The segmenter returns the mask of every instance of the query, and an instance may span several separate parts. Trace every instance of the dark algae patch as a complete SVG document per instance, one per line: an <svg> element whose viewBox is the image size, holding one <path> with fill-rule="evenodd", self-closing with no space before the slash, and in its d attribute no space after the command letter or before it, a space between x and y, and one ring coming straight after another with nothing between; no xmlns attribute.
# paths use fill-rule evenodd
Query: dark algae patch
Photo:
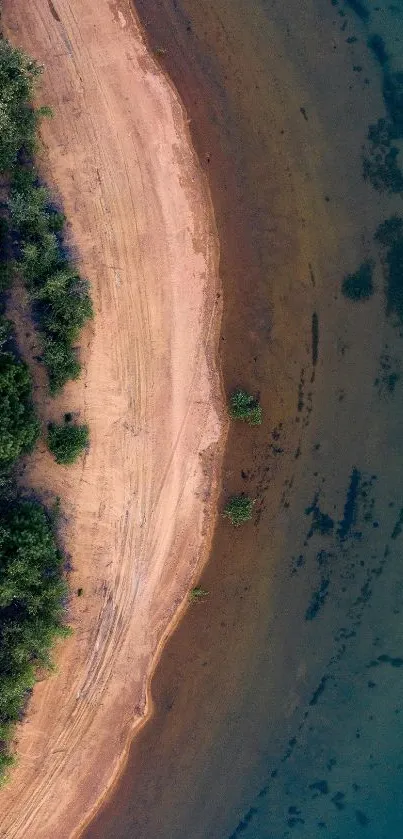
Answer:
<svg viewBox="0 0 403 839"><path fill-rule="evenodd" d="M253 818L257 812L257 808L251 807L244 816L239 822L234 832L230 835L229 839L235 839L244 832Z"/></svg>
<svg viewBox="0 0 403 839"><path fill-rule="evenodd" d="M378 662L385 664L389 664L392 668L399 668L403 667L403 658L399 657L392 657L386 654L383 654L378 657Z"/></svg>
<svg viewBox="0 0 403 839"><path fill-rule="evenodd" d="M385 248L393 246L403 235L403 219L395 214L378 226L375 236L375 239L379 244Z"/></svg>
<svg viewBox="0 0 403 839"><path fill-rule="evenodd" d="M403 72L400 71L395 73L385 73L383 85L383 94L385 105L393 127L393 136L400 139L403 135Z"/></svg>
<svg viewBox="0 0 403 839"><path fill-rule="evenodd" d="M386 312L387 316L396 315L399 324L403 324L403 219L397 216L393 216L381 224L378 228L375 235L375 240L381 245L385 282Z"/></svg>
<svg viewBox="0 0 403 839"><path fill-rule="evenodd" d="M363 160L363 173L364 179L368 179L374 188L381 192L385 191L392 194L403 193L403 175L398 162L399 154L399 148L394 141L403 139L403 72L389 72L388 67L388 57L383 40L380 35L372 35L367 43L383 69L383 83L382 90L387 116L379 119L376 123L369 126L368 137L369 146Z"/></svg>
<svg viewBox="0 0 403 839"><path fill-rule="evenodd" d="M362 827L366 827L369 823L369 819L368 818L363 811L359 810L356 810L355 813L356 820L358 824Z"/></svg>
<svg viewBox="0 0 403 839"><path fill-rule="evenodd" d="M368 40L367 44L373 53L375 57L381 66L384 66L388 60L388 56L383 38L378 34L373 34Z"/></svg>
<svg viewBox="0 0 403 839"><path fill-rule="evenodd" d="M343 810L345 806L345 795L343 792L339 791L333 796L331 800L335 807L339 810Z"/></svg>
<svg viewBox="0 0 403 839"><path fill-rule="evenodd" d="M354 13L364 22L368 21L369 17L370 17L370 13L366 6L359 0L345 0L347 6L349 6Z"/></svg>
<svg viewBox="0 0 403 839"><path fill-rule="evenodd" d="M347 493L346 502L344 508L344 513L343 518L340 522L337 532L340 540L344 541L350 533L351 529L355 522L356 518L357 500L360 486L361 474L355 466L351 472L349 487Z"/></svg>
<svg viewBox="0 0 403 839"><path fill-rule="evenodd" d="M314 368L317 364L318 358L319 336L319 321L318 316L315 311L312 316L312 364Z"/></svg>
<svg viewBox="0 0 403 839"><path fill-rule="evenodd" d="M323 795L327 795L329 792L329 786L327 782L328 781L322 780L321 781L317 781L309 785L309 789L313 791L315 791Z"/></svg>
<svg viewBox="0 0 403 839"><path fill-rule="evenodd" d="M388 350L388 346L386 346L380 357L380 370L378 375L374 382L374 384L378 391L379 396L386 395L391 396L395 393L396 387L400 379L400 367L398 358L389 354Z"/></svg>
<svg viewBox="0 0 403 839"><path fill-rule="evenodd" d="M395 136L393 125L390 120L383 117L369 126L367 138L368 142L367 152L363 158L363 174L364 180L368 180L376 191L399 195L403 190L403 175L398 164L399 148L391 142Z"/></svg>
<svg viewBox="0 0 403 839"><path fill-rule="evenodd" d="M328 595L328 592L330 581L328 578L323 577L320 584L318 590L314 592L312 596L311 601L306 611L305 616L305 620L310 621L316 618L325 602Z"/></svg>
<svg viewBox="0 0 403 839"><path fill-rule="evenodd" d="M395 540L399 537L402 531L403 527L403 508L401 508L399 515L391 535L391 539Z"/></svg>
<svg viewBox="0 0 403 839"><path fill-rule="evenodd" d="M315 532L316 532L322 535L326 535L332 532L334 527L334 520L327 514L322 512L318 504L319 494L316 493L311 505L305 509L305 515L312 515L312 524L310 530L308 531L307 538L310 539Z"/></svg>
<svg viewBox="0 0 403 839"><path fill-rule="evenodd" d="M316 706L322 694L324 693L328 679L328 676L323 676L320 681L309 702L310 707Z"/></svg>
<svg viewBox="0 0 403 839"><path fill-rule="evenodd" d="M369 299L372 295L374 290L372 277L373 271L373 262L369 260L362 263L358 270L356 272L346 275L342 284L342 292L345 297L354 301L361 301Z"/></svg>

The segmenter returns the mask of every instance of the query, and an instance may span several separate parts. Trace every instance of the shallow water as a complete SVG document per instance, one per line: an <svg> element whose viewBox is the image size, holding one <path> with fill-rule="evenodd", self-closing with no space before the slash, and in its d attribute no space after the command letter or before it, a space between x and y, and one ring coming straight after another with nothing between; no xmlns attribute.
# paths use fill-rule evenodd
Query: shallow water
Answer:
<svg viewBox="0 0 403 839"><path fill-rule="evenodd" d="M226 387L242 382L261 396L266 421L259 430L232 427L223 478L223 495L243 489L256 498L254 523L237 533L219 521L210 563L201 580L209 598L191 609L168 644L152 683L157 714L134 741L127 768L112 797L85 834L86 839L276 839L302 837L393 839L403 836L403 583L402 560L403 516L403 342L401 322L385 296L385 254L373 236L380 223L402 209L401 194L378 190L363 178L362 157L380 154L367 141L368 127L386 114L383 88L386 73L403 71L403 4L359 2L224 0L137 0L137 9L188 109L196 149L209 178L222 248L221 270L225 297L222 350ZM343 278L366 260L373 260L374 294L366 301L346 300L341 291ZM366 44L375 33L383 37L386 57Z"/></svg>

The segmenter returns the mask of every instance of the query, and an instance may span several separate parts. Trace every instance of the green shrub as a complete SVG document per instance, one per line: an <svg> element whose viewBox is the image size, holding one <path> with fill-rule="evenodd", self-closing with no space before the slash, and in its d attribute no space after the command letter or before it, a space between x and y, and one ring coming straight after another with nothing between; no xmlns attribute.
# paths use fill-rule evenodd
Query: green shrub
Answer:
<svg viewBox="0 0 403 839"><path fill-rule="evenodd" d="M66 343L50 338L45 343L44 347L43 360L47 369L49 380L49 388L52 395L54 395L61 390L65 383L69 380L74 380L79 377L81 370L81 366L76 357L75 350Z"/></svg>
<svg viewBox="0 0 403 839"><path fill-rule="evenodd" d="M0 215L0 294L8 289L11 284L13 277L13 272L12 265L9 264L9 252L10 248L9 237L9 229L7 219Z"/></svg>
<svg viewBox="0 0 403 839"><path fill-rule="evenodd" d="M6 263L0 263L0 293L4 292L4 291L8 290L12 283L14 272L12 266Z"/></svg>
<svg viewBox="0 0 403 839"><path fill-rule="evenodd" d="M50 424L48 431L47 443L50 450L56 459L57 463L66 465L74 463L89 443L89 430L87 425L66 424L62 425Z"/></svg>
<svg viewBox="0 0 403 839"><path fill-rule="evenodd" d="M189 598L191 603L199 602L203 600L208 596L208 592L200 586L195 586L197 587L192 588L190 592Z"/></svg>
<svg viewBox="0 0 403 839"><path fill-rule="evenodd" d="M88 283L82 280L75 271L65 267L65 269L49 275L38 291L34 293L33 298L38 305L43 329L47 335L51 335L54 340L61 340L70 345L76 340L83 325L93 314L91 302L88 293Z"/></svg>
<svg viewBox="0 0 403 839"><path fill-rule="evenodd" d="M229 408L229 413L232 418L247 422L251 425L259 425L262 421L262 412L261 407L257 399L242 389L237 389L230 395Z"/></svg>
<svg viewBox="0 0 403 839"><path fill-rule="evenodd" d="M11 466L16 459L24 453L31 451L39 435L39 424L36 417L31 398L31 379L28 369L24 363L16 358L9 352L0 351L0 469Z"/></svg>
<svg viewBox="0 0 403 839"><path fill-rule="evenodd" d="M10 198L8 204L13 225L18 232L23 242L31 239L38 240L49 231L47 206L49 198L46 188L39 185L36 180L33 170L28 169L30 177L26 182L17 187L14 182Z"/></svg>
<svg viewBox="0 0 403 839"><path fill-rule="evenodd" d="M373 271L373 264L371 261L363 262L358 270L354 273L347 275L343 281L342 288L343 295L348 298L355 301L361 301L369 299L372 295L374 290L373 287L372 275Z"/></svg>
<svg viewBox="0 0 403 839"><path fill-rule="evenodd" d="M242 494L230 497L225 507L223 515L230 520L233 525L238 526L245 522L249 521L252 518L254 501L244 494Z"/></svg>
<svg viewBox="0 0 403 839"><path fill-rule="evenodd" d="M33 94L35 81L41 71L40 66L34 61L17 49L13 48L6 39L0 39L0 172L9 172L15 164L22 150L31 155L35 147L36 129L39 115L33 108L31 102Z"/></svg>

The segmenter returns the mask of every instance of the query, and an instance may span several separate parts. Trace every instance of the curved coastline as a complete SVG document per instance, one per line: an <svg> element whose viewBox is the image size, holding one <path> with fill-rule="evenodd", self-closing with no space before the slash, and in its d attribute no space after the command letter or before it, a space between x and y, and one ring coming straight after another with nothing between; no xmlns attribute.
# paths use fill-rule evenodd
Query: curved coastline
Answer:
<svg viewBox="0 0 403 839"><path fill-rule="evenodd" d="M163 647L188 604L187 592L206 560L210 546L219 490L219 474L227 427L217 353L223 302L218 274L219 246L209 190L192 147L186 114L172 83L145 48L138 20L126 0L101 4L36 1L29 6L4 0L3 25L6 36L46 65L40 96L56 112L53 121L43 126L39 170L64 204L79 267L92 283L96 309L95 324L87 330L81 343L84 372L81 382L69 386L65 398L82 408L92 430L92 446L83 466L58 473L43 447L27 462L24 479L47 499L60 495L63 514L62 539L73 564L70 584L84 589L83 598L73 597L68 611L74 635L56 650L57 671L35 687L26 719L16 735L19 761L9 786L0 792L0 829L11 839L33 834L38 839L77 836L120 772L134 732L152 713L149 684ZM32 361L36 399L43 423L64 410L64 396L49 402L41 369ZM15 300L23 353L31 353L36 338L24 321L24 300ZM124 89L132 83L131 97Z"/></svg>
<svg viewBox="0 0 403 839"><path fill-rule="evenodd" d="M387 541L393 533L403 489L396 458L385 464L385 453L403 450L398 420L402 396L398 386L393 397L380 387L385 356L403 370L402 340L385 315L382 269L377 261L374 297L363 306L346 301L341 292L342 279L373 252L372 234L383 220L400 209L400 197L375 193L362 176L362 152L369 126L384 113L381 72L367 46L368 33L380 26L380 12L367 27L346 4L314 0L306 4L237 0L135 0L152 45L166 51L161 60L170 73L191 116L195 146L208 171L222 250L220 273L224 282L223 357L227 389L240 381L261 396L266 421L252 438L245 429L230 429L223 471L223 490L230 493L242 486L258 496L256 521L236 535L218 521L210 561L203 572L202 585L211 593L204 607L185 617L167 645L151 686L157 713L135 740L126 769L113 795L83 836L87 839L198 839L246 836L287 835L292 827L306 837L322 835L325 820L332 835L355 835L359 824L375 839L385 813L386 774L381 795L375 786L370 743L381 740L397 768L393 737L400 742L395 715L400 709L398 673L379 673L369 686L366 668L378 644L386 657L399 648L401 629L392 589L400 575L397 545ZM351 477L358 468L363 482L356 508L357 524L343 541L338 536L348 498ZM327 534L312 526L311 508L332 518ZM384 735L388 713L389 739Z"/></svg>

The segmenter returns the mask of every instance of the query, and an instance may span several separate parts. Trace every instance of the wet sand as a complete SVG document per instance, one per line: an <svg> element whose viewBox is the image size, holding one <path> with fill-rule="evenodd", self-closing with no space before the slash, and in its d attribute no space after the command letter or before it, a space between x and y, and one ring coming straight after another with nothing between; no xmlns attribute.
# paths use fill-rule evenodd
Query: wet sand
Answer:
<svg viewBox="0 0 403 839"><path fill-rule="evenodd" d="M195 146L209 176L221 245L220 273L224 284L224 317L221 346L226 387L241 383L260 394L266 420L260 429L232 427L227 449L221 498L242 488L257 499L254 522L235 533L225 522L218 523L209 564L201 578L209 598L190 610L167 645L151 685L156 715L133 742L128 765L114 793L84 835L86 839L235 839L282 839L289 836L388 839L402 834L401 752L402 596L399 517L403 496L401 423L403 346L399 330L386 315L381 264L372 238L378 224L401 207L401 199L376 192L362 177L362 150L369 124L384 115L380 68L365 43L377 20L364 23L347 4L247 2L243 0L177 0L136 0L141 18L189 113ZM372 256L376 261L374 296L364 303L351 303L340 294L343 276ZM389 372L396 376L394 390L388 387Z"/></svg>

